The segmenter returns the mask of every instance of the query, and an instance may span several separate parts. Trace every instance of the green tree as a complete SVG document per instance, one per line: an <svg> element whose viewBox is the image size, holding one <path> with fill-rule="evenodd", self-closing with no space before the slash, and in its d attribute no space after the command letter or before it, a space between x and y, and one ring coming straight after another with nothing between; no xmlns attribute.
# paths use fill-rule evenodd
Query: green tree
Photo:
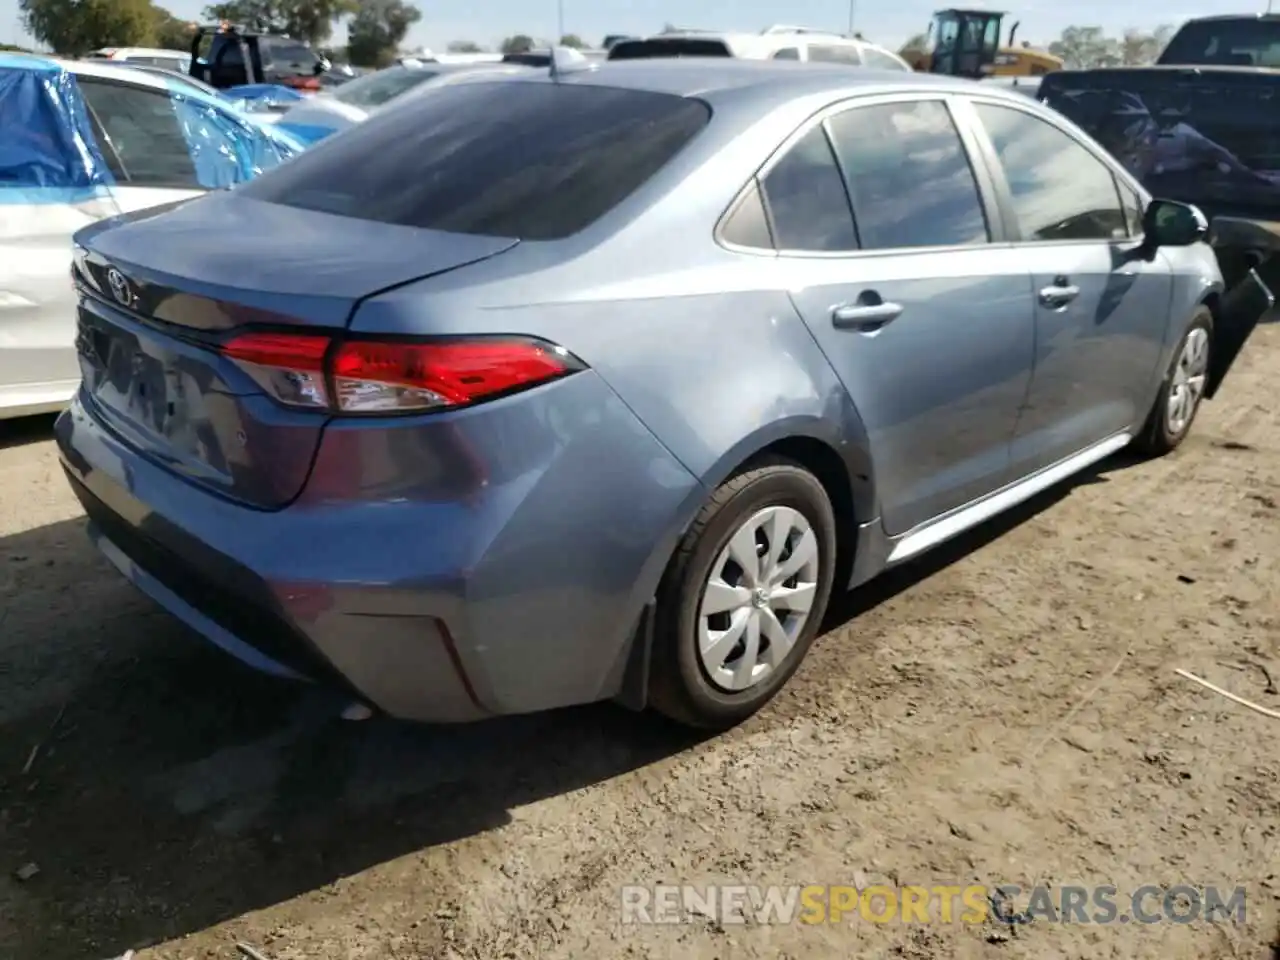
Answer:
<svg viewBox="0 0 1280 960"><path fill-rule="evenodd" d="M528 52L533 49L534 45L533 39L529 36L524 34L517 34L504 39L500 48L503 54L523 53Z"/></svg>
<svg viewBox="0 0 1280 960"><path fill-rule="evenodd" d="M174 16L167 10L153 4L151 8L153 17L152 44L162 49L186 50L190 48L195 28L195 25Z"/></svg>
<svg viewBox="0 0 1280 960"><path fill-rule="evenodd" d="M1174 32L1174 28L1164 24L1149 34L1134 28L1126 29L1119 43L1121 63L1125 65L1147 65L1152 63L1158 58Z"/></svg>
<svg viewBox="0 0 1280 960"><path fill-rule="evenodd" d="M1049 45L1048 52L1062 59L1067 69L1083 69L1117 65L1123 62L1124 56L1121 42L1107 36L1100 26L1070 26L1064 30L1058 39Z"/></svg>
<svg viewBox="0 0 1280 960"><path fill-rule="evenodd" d="M484 52L482 47L473 41L467 40L456 40L448 43L446 48L448 53L463 54L471 54Z"/></svg>
<svg viewBox="0 0 1280 960"><path fill-rule="evenodd" d="M559 45L579 50L586 49L586 44L577 34L568 34L561 37L559 41Z"/></svg>
<svg viewBox="0 0 1280 960"><path fill-rule="evenodd" d="M138 46L150 43L156 25L151 0L19 0L19 11L24 26L30 34L57 54L79 56L105 46Z"/></svg>
<svg viewBox="0 0 1280 960"><path fill-rule="evenodd" d="M0 51L4 52L27 53L31 53L35 52L20 46L4 43L0 43Z"/></svg>
<svg viewBox="0 0 1280 960"><path fill-rule="evenodd" d="M411 26L421 20L421 12L417 7L400 0L360 0L359 8L348 27L348 52L351 64L359 66L382 67L394 61L400 45Z"/></svg>
<svg viewBox="0 0 1280 960"><path fill-rule="evenodd" d="M204 8L204 16L213 20L228 20L257 30L282 33L304 40L313 45L321 45L331 36L334 22L341 17L357 13L361 4L358 0L226 0Z"/></svg>

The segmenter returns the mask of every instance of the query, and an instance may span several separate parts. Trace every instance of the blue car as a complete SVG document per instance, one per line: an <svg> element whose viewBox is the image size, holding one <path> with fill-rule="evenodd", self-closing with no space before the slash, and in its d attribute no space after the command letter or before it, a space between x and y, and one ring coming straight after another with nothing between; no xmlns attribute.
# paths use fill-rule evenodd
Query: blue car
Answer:
<svg viewBox="0 0 1280 960"><path fill-rule="evenodd" d="M943 77L776 62L670 60L595 64L457 84L369 118L358 136L334 136L257 180L170 209L80 231L75 258L82 388L55 428L63 465L99 548L128 579L208 639L260 670L336 684L362 703L402 719L464 721L612 698L709 729L735 724L770 700L803 661L832 594L858 585L1127 447L1158 456L1183 442L1202 399L1212 395L1272 297L1249 269L1225 282L1197 209L1148 197L1128 173L1064 118L1021 94Z"/></svg>

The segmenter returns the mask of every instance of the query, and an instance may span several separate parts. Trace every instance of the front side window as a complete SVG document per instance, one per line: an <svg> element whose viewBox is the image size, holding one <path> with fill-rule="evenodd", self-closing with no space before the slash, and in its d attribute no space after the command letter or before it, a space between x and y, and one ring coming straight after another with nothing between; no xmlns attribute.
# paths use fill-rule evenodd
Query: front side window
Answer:
<svg viewBox="0 0 1280 960"><path fill-rule="evenodd" d="M1112 240L1128 237L1129 231L1112 171L1079 143L1051 123L1017 109L980 103L974 107L994 146L1009 186L1023 241Z"/></svg>
<svg viewBox="0 0 1280 960"><path fill-rule="evenodd" d="M1138 193L1122 182L1117 180L1120 191L1122 204L1128 235L1132 237L1137 237L1143 234L1143 218L1144 206Z"/></svg>
<svg viewBox="0 0 1280 960"><path fill-rule="evenodd" d="M84 77L77 80L91 115L103 154L114 177L120 184L194 189L199 186L194 162L174 102L166 92Z"/></svg>
<svg viewBox="0 0 1280 960"><path fill-rule="evenodd" d="M430 96L415 97L396 110L380 112L361 125L358 136L329 138L280 168L240 188L245 195L259 200L358 219L453 232L537 240L556 240L572 235L609 212L671 161L710 121L710 108L701 100L660 93L593 85L482 81L444 86Z"/></svg>
<svg viewBox="0 0 1280 960"><path fill-rule="evenodd" d="M779 50L774 53L772 59L779 60L799 60L799 52L797 48L785 48Z"/></svg>
<svg viewBox="0 0 1280 960"><path fill-rule="evenodd" d="M778 250L802 252L838 252L855 250L858 243L844 185L829 142L820 124L814 127L790 148L763 179L763 187L772 223L774 241Z"/></svg>
<svg viewBox="0 0 1280 960"><path fill-rule="evenodd" d="M850 108L829 120L831 133L849 189L862 249L884 249L982 244L989 240L988 228L978 187L965 149L945 105L938 101L910 101Z"/></svg>

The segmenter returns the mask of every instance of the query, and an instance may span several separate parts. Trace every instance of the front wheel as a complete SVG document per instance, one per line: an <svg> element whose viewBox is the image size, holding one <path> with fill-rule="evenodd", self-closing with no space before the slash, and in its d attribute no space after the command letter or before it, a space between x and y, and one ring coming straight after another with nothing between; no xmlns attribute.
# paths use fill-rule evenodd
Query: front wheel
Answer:
<svg viewBox="0 0 1280 960"><path fill-rule="evenodd" d="M681 723L705 729L725 729L748 717L770 700L794 673L816 635L831 592L836 548L834 512L822 485L812 474L790 461L770 460L735 476L716 491L685 536L668 569L658 596L650 695L654 708Z"/></svg>
<svg viewBox="0 0 1280 960"><path fill-rule="evenodd" d="M1177 448L1187 436L1200 406L1207 384L1212 356L1213 316L1207 307L1201 306L1196 311L1174 354L1170 368L1167 372L1142 432L1135 440L1135 448L1149 456L1161 456Z"/></svg>

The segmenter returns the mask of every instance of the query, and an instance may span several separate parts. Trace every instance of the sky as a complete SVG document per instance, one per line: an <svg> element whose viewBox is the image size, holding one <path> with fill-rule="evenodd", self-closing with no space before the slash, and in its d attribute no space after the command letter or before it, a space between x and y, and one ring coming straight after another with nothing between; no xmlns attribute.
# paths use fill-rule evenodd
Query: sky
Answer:
<svg viewBox="0 0 1280 960"><path fill-rule="evenodd" d="M595 45L606 33L645 34L659 31L665 22L704 29L756 31L776 22L844 32L849 22L850 0L548 0L418 0L424 18L411 32L404 45L442 51L450 40L466 39L494 47L506 36L522 32L539 39L554 37L562 15L564 29ZM1010 11L1004 27L1021 20L1018 38L1044 46L1069 25L1096 25L1117 36L1128 26L1150 30L1162 24L1178 24L1189 17L1266 10L1266 0L1254 3L1238 0L1128 0L1124 3L1102 0L1073 0L1069 3L1044 0L1013 0L1007 5L992 0L962 4ZM854 0L854 27L869 39L896 50L908 37L925 29L932 11L943 3L933 0ZM0 0L0 42L31 44L20 25L17 0ZM198 19L208 0L157 0L182 19ZM334 38L340 41L346 33L339 25Z"/></svg>

